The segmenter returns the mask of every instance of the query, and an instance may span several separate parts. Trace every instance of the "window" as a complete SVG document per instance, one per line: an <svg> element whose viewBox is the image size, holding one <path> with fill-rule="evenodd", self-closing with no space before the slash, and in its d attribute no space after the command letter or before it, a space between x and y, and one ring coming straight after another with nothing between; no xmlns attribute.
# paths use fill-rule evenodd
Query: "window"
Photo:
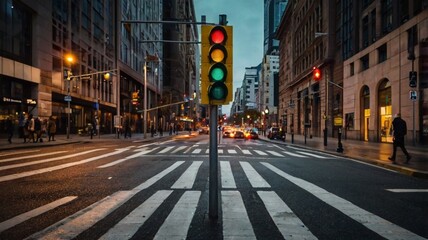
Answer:
<svg viewBox="0 0 428 240"><path fill-rule="evenodd" d="M381 3L381 19L382 29L383 33L388 33L392 31L393 18L393 14L392 0L382 0Z"/></svg>
<svg viewBox="0 0 428 240"><path fill-rule="evenodd" d="M365 16L362 21L362 36L363 48L366 48L369 44L369 32L368 16Z"/></svg>
<svg viewBox="0 0 428 240"><path fill-rule="evenodd" d="M378 63L381 63L387 60L387 44L384 44L377 49L378 55L379 60Z"/></svg>
<svg viewBox="0 0 428 240"><path fill-rule="evenodd" d="M366 55L360 59L361 65L361 71L364 71L368 69L369 67L369 56L368 54Z"/></svg>
<svg viewBox="0 0 428 240"><path fill-rule="evenodd" d="M354 74L354 63L351 63L350 66L350 75L353 76Z"/></svg>

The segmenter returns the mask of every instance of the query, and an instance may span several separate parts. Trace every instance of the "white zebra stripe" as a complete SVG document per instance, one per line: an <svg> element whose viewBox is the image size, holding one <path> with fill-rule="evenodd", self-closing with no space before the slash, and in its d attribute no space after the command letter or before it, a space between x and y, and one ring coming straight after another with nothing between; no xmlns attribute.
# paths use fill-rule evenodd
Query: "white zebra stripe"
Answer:
<svg viewBox="0 0 428 240"><path fill-rule="evenodd" d="M171 190L162 190L158 191L118 223L99 239L107 240L128 239L132 238L132 237L145 222L156 210L165 200L173 191Z"/></svg>
<svg viewBox="0 0 428 240"><path fill-rule="evenodd" d="M174 146L170 146L165 148L159 152L161 154L169 152L170 150L174 148Z"/></svg>
<svg viewBox="0 0 428 240"><path fill-rule="evenodd" d="M325 159L328 158L320 155L317 155L315 154L302 151L298 151L298 153L313 157L323 159Z"/></svg>
<svg viewBox="0 0 428 240"><path fill-rule="evenodd" d="M278 228L282 235L286 239L317 239L304 224L294 213L286 204L275 192L271 191L257 191L258 195L262 200L267 210L275 224Z"/></svg>
<svg viewBox="0 0 428 240"><path fill-rule="evenodd" d="M223 240L244 239L248 240L252 239L256 240L256 237L248 216L241 196L239 191L221 191L222 206L223 224Z"/></svg>
<svg viewBox="0 0 428 240"><path fill-rule="evenodd" d="M259 150L254 150L256 153L262 156L266 156L268 155L264 152Z"/></svg>
<svg viewBox="0 0 428 240"><path fill-rule="evenodd" d="M156 234L154 239L181 239L186 239L188 230L189 228L198 204L201 193L200 191L186 191L177 203L174 208L168 216Z"/></svg>
<svg viewBox="0 0 428 240"><path fill-rule="evenodd" d="M252 153L248 150L242 150L242 152L246 155L252 155Z"/></svg>
<svg viewBox="0 0 428 240"><path fill-rule="evenodd" d="M77 198L77 196L68 196L70 197L65 197L40 207L27 212L19 215L10 219L0 223L0 232L2 232L23 222L28 220L29 219L42 214L55 208L65 204Z"/></svg>
<svg viewBox="0 0 428 240"><path fill-rule="evenodd" d="M222 188L231 188L236 189L236 185L231 168L230 163L229 161L220 161L221 178Z"/></svg>
<svg viewBox="0 0 428 240"><path fill-rule="evenodd" d="M247 162L239 162L245 173L249 181L254 188L269 188L271 187L256 170Z"/></svg>
<svg viewBox="0 0 428 240"><path fill-rule="evenodd" d="M272 155L279 157L285 157L283 155L275 151L272 151L268 150L266 151Z"/></svg>
<svg viewBox="0 0 428 240"><path fill-rule="evenodd" d="M283 153L291 156L302 158L307 158L307 156L302 155L289 152L285 151L283 151Z"/></svg>
<svg viewBox="0 0 428 240"><path fill-rule="evenodd" d="M191 165L181 176L173 185L171 188L174 189L190 189L193 187L196 177L197 173L199 169L202 164L202 161L196 161L191 164Z"/></svg>
<svg viewBox="0 0 428 240"><path fill-rule="evenodd" d="M335 208L354 220L383 237L387 239L426 239L409 231L403 228L363 209L340 197L333 194L311 183L299 178L290 175L268 163L262 162L266 167L279 175L310 193L324 202Z"/></svg>

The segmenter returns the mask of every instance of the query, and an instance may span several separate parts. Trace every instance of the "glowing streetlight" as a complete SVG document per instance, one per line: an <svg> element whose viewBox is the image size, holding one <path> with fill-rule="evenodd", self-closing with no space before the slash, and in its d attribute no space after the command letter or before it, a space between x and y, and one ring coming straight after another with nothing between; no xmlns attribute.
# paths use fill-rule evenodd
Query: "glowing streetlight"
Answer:
<svg viewBox="0 0 428 240"><path fill-rule="evenodd" d="M67 90L68 95L67 102L68 107L67 112L67 139L69 139L70 129L70 121L71 123L70 116L71 108L70 104L71 100L70 91L70 82L72 78L71 77L72 75L71 66L74 62L74 57L72 54L68 54L64 56L67 63L68 63L70 69L71 70L67 71L67 83L68 81Z"/></svg>

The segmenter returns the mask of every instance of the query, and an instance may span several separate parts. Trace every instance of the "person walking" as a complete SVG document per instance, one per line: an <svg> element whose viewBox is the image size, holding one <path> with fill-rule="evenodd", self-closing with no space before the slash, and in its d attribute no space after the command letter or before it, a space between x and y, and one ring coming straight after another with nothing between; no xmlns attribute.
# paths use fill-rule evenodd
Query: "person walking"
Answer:
<svg viewBox="0 0 428 240"><path fill-rule="evenodd" d="M5 128L6 132L8 135L8 141L11 145L12 142L12 139L14 131L14 119L13 121L12 117L7 117L5 124Z"/></svg>
<svg viewBox="0 0 428 240"><path fill-rule="evenodd" d="M30 138L34 144L35 142L35 136L34 138L35 130L35 121L33 117L33 114L30 114L28 117L28 127L29 137L29 141L30 143Z"/></svg>
<svg viewBox="0 0 428 240"><path fill-rule="evenodd" d="M411 157L405 147L404 138L407 132L407 126L405 121L401 118L401 114L397 113L393 121L392 122L392 129L391 129L393 133L393 151L392 156L387 159L391 160L395 164L397 147L400 147L405 155L406 155L406 162L404 163L408 163L410 161Z"/></svg>
<svg viewBox="0 0 428 240"><path fill-rule="evenodd" d="M55 141L56 128L56 124L55 120L53 116L50 116L48 122L48 124L47 129L49 138L48 141Z"/></svg>
<svg viewBox="0 0 428 240"><path fill-rule="evenodd" d="M35 131L36 137L36 141L34 142L38 143L40 139L40 142L42 142L41 137L42 123L39 117L36 117L34 120Z"/></svg>

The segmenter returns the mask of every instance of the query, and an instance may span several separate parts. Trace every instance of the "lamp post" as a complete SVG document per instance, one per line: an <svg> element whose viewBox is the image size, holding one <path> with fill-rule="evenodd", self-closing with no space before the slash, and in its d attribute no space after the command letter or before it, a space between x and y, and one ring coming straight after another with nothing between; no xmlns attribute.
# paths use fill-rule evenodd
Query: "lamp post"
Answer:
<svg viewBox="0 0 428 240"><path fill-rule="evenodd" d="M70 116L71 108L70 104L71 100L70 91L70 82L72 79L72 72L71 70L72 64L74 61L74 56L71 54L69 54L65 56L65 59L69 65L70 70L67 70L67 131L67 139L69 139L70 129L70 121L71 123Z"/></svg>

